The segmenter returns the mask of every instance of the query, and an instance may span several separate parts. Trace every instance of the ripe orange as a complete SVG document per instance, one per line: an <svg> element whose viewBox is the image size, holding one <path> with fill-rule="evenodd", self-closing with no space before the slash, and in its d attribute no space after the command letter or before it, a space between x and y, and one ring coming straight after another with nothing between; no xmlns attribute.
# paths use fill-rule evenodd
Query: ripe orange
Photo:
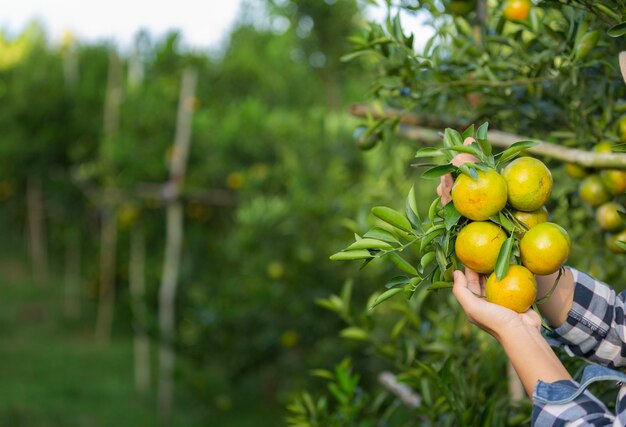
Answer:
<svg viewBox="0 0 626 427"><path fill-rule="evenodd" d="M461 229L456 239L455 246L455 252L460 261L466 266L480 273L486 274L492 272L495 267L496 261L501 247L507 237L503 230L498 226L490 222L472 222Z"/></svg>
<svg viewBox="0 0 626 427"><path fill-rule="evenodd" d="M600 177L605 187L611 195L615 195L624 194L626 191L626 171L618 169L608 169L600 171Z"/></svg>
<svg viewBox="0 0 626 427"><path fill-rule="evenodd" d="M601 228L608 231L616 231L621 230L624 226L624 221L619 212L625 212L624 207L614 202L608 202L601 205L596 212L596 221Z"/></svg>
<svg viewBox="0 0 626 427"><path fill-rule="evenodd" d="M525 20L528 18L530 10L532 3L528 0L507 0L504 7L504 15L506 19L511 20Z"/></svg>
<svg viewBox="0 0 626 427"><path fill-rule="evenodd" d="M570 239L568 233L560 226L554 223L546 222L537 225L528 230L520 241L520 251L522 264L532 272L541 275L548 275L558 270L565 262L569 256L571 247Z"/></svg>
<svg viewBox="0 0 626 427"><path fill-rule="evenodd" d="M588 174L587 170L581 166L574 163L566 163L565 166L565 172L571 177L577 179L581 179L585 178Z"/></svg>
<svg viewBox="0 0 626 427"><path fill-rule="evenodd" d="M485 288L487 301L503 306L519 313L526 312L534 302L536 296L537 284L534 275L525 267L518 265L510 265L507 274L502 280L498 281L495 273L492 273L488 279Z"/></svg>
<svg viewBox="0 0 626 427"><path fill-rule="evenodd" d="M610 200L611 197L598 175L590 175L581 182L579 186L579 195L584 202L593 207L596 207Z"/></svg>
<svg viewBox="0 0 626 427"><path fill-rule="evenodd" d="M608 234L606 242L607 246L612 252L617 253L626 253L626 251L618 246L617 246L616 242L621 241L626 242L626 228L618 233L614 234Z"/></svg>
<svg viewBox="0 0 626 427"><path fill-rule="evenodd" d="M513 211L513 216L519 221L523 224L529 229L540 223L547 222L549 218L549 214L545 206L535 211L530 212L526 212L517 210Z"/></svg>
<svg viewBox="0 0 626 427"><path fill-rule="evenodd" d="M540 161L531 157L522 157L515 160L505 167L501 174L507 183L509 203L516 209L529 212L539 209L549 198L551 193L553 180L549 169Z"/></svg>
<svg viewBox="0 0 626 427"><path fill-rule="evenodd" d="M507 188L505 180L494 170L491 169L487 171L477 171L478 178L474 179L464 174L458 176L452 188L451 194L454 205L458 212L462 215L470 219L477 221L483 221L496 214L505 207L507 199Z"/></svg>

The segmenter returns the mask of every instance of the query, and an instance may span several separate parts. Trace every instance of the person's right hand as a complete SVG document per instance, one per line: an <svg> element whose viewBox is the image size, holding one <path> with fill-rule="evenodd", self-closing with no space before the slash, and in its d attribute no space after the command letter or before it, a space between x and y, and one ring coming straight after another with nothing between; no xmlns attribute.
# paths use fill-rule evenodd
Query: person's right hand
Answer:
<svg viewBox="0 0 626 427"><path fill-rule="evenodd" d="M441 201L442 205L445 205L451 201L451 191L454 181L451 174L447 174L443 176L442 175L439 186L437 188L437 194L441 197ZM470 154L466 153L460 153L452 159L450 163L456 166L469 162L476 162L478 159L474 156ZM468 145L476 141L474 138L469 137L464 140L464 145Z"/></svg>
<svg viewBox="0 0 626 427"><path fill-rule="evenodd" d="M454 272L454 282L453 293L462 307L471 323L475 324L499 340L519 327L531 328L539 330L541 325L541 318L536 312L530 309L524 313L519 313L507 308L487 301L484 296L484 277L466 266L465 273L458 270Z"/></svg>

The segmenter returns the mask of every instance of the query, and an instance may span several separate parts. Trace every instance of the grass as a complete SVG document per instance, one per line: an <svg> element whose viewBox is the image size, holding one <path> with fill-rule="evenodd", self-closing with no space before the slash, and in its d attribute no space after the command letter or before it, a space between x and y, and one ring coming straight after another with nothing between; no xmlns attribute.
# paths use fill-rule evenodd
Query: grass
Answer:
<svg viewBox="0 0 626 427"><path fill-rule="evenodd" d="M134 390L132 364L133 358L131 336L118 334L108 346L98 346L93 339L93 321L84 319L79 325L63 319L61 310L62 283L52 283L45 288L34 285L28 278L22 263L12 263L4 257L0 263L0 299L3 307L0 314L0 426L22 427L137 427L157 425L154 396L147 401L141 400ZM258 427L280 425L281 414L277 405L269 405L258 398L255 381L252 381L233 403L231 410L216 410L216 399L195 396L182 387L178 390L173 427L216 426Z"/></svg>

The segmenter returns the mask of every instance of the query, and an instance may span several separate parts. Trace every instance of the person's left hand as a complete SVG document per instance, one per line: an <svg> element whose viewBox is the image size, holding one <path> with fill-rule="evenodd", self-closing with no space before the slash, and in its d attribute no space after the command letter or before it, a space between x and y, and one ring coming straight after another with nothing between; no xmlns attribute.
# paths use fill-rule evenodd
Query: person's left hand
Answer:
<svg viewBox="0 0 626 427"><path fill-rule="evenodd" d="M541 318L536 312L530 309L524 313L518 313L505 307L488 302L484 297L484 276L479 275L478 273L466 267L464 273L458 270L454 272L454 283L453 292L466 314L470 322L477 325L500 341L502 337L510 333L514 329L520 327L530 327L538 330L541 326Z"/></svg>

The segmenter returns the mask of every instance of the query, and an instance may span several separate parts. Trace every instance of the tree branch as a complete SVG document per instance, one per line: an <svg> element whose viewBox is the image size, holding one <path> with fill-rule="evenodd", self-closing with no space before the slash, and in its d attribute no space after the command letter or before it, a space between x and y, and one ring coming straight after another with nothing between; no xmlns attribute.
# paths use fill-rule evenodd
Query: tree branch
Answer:
<svg viewBox="0 0 626 427"><path fill-rule="evenodd" d="M529 153L548 157L565 162L578 164L585 167L602 168L615 168L626 169L626 153L599 153L566 147L556 144L528 137L494 130L488 132L488 140L494 147L506 148L518 141L529 140L540 142L537 146L527 149ZM439 130L444 126L423 127L425 120L413 114L405 113L396 109L386 109L382 112L371 107L363 105L355 105L350 108L350 114L361 117L372 117L378 119L393 119L398 120L400 124L398 132L402 137L413 140L418 140L428 144L440 143L442 137ZM467 126L456 124L447 127L463 128Z"/></svg>

